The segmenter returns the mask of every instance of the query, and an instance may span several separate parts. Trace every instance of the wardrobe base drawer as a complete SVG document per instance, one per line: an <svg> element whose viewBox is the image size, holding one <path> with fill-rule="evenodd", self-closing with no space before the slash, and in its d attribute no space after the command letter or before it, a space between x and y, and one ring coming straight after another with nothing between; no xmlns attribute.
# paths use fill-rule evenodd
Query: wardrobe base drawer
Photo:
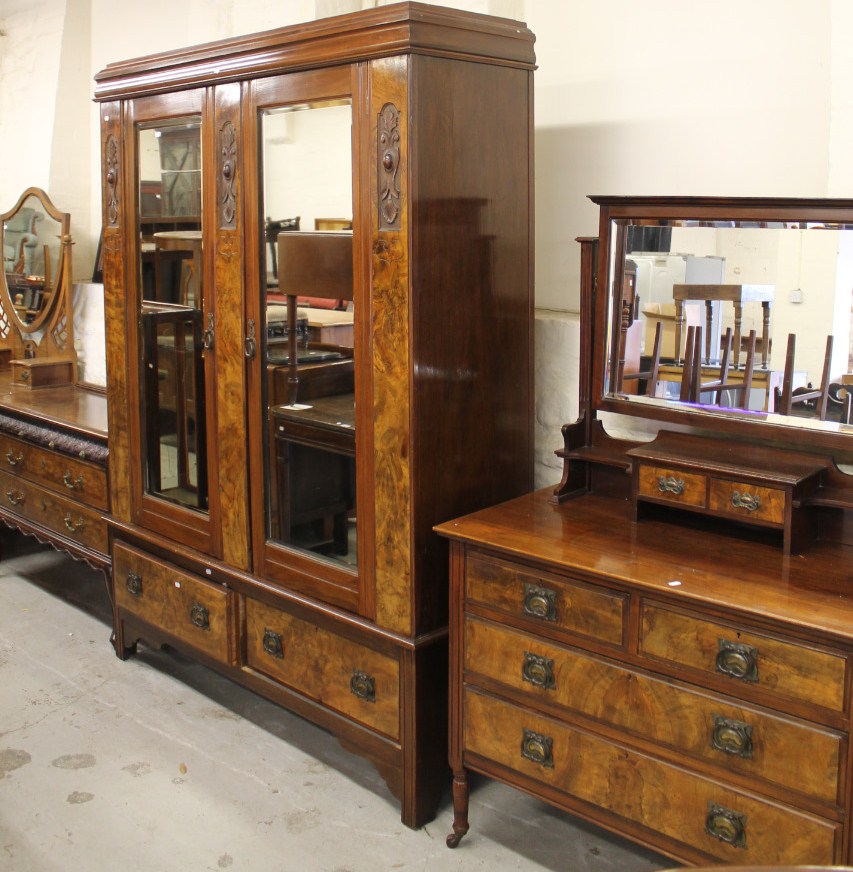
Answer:
<svg viewBox="0 0 853 872"><path fill-rule="evenodd" d="M300 693L394 739L400 736L399 711L400 675L397 660L275 608L246 599L246 649L247 665Z"/></svg>
<svg viewBox="0 0 853 872"><path fill-rule="evenodd" d="M175 637L207 655L227 665L234 665L237 661L235 595L231 590L187 573L121 543L115 543L113 550L113 572L115 601L118 608Z"/></svg>
<svg viewBox="0 0 853 872"><path fill-rule="evenodd" d="M831 864L840 858L842 825L762 799L605 740L597 736L468 688L464 694L464 756L475 755L565 795L568 809L580 803L602 809L648 831L679 842L712 858L732 865Z"/></svg>

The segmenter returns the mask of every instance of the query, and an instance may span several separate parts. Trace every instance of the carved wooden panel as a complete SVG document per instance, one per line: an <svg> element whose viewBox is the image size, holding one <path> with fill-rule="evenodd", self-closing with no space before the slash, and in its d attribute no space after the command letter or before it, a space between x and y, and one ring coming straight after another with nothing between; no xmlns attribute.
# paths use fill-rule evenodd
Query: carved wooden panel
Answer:
<svg viewBox="0 0 853 872"><path fill-rule="evenodd" d="M375 580L376 588L376 617L379 624L402 633L411 633L414 618L411 584L411 511L409 339L408 261L407 240L408 215L400 208L393 217L399 232L383 232L393 230L386 219L392 211L376 209L372 246L373 343L373 391L376 552ZM391 179L380 159L376 171L375 188L376 204L387 193L389 203L402 202L405 195L406 133L401 119L406 117L405 62L395 58L371 63L374 118L390 106L397 121L393 135L396 154L393 178L399 187L397 198L387 185ZM381 154L380 140L392 130L380 126L377 130L376 154Z"/></svg>
<svg viewBox="0 0 853 872"><path fill-rule="evenodd" d="M378 115L377 132L379 227L379 230L399 230L401 218L400 155L400 113L392 103L386 103Z"/></svg>
<svg viewBox="0 0 853 872"><path fill-rule="evenodd" d="M215 475L221 470L228 472L219 476L220 503L223 557L230 564L245 569L249 568L248 511L248 487L245 450L246 443L245 418L242 402L246 387L244 375L242 302L243 298L242 215L238 205L240 194L240 172L237 148L240 119L240 87L236 83L217 87L215 98L216 126L220 133L219 198L219 225L215 240L215 313L213 299L206 304L207 312L213 312L215 324L214 354L216 362L216 397L219 463Z"/></svg>

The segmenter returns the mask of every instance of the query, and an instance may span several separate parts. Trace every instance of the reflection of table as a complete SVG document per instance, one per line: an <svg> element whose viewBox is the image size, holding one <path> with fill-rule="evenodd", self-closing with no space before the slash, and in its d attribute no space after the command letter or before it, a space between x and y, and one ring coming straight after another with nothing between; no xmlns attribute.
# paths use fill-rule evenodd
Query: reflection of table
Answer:
<svg viewBox="0 0 853 872"><path fill-rule="evenodd" d="M752 390L761 390L763 397L763 411L774 411L773 407L774 389L782 386L783 372L765 369L755 369L752 375ZM682 367L678 365L661 364L659 371L659 382L681 383L682 378ZM712 381L719 378L719 366L701 367L700 382ZM743 370L730 370L727 377L728 382L738 384L743 381ZM805 373L796 373L795 377L801 384L804 380Z"/></svg>
<svg viewBox="0 0 853 872"><path fill-rule="evenodd" d="M675 284L672 289L676 308L675 331L675 344L677 357L681 359L681 340L684 317L683 309L685 301L705 301L706 311L705 362L711 362L712 302L732 302L734 310L734 334L733 345L735 366L739 364L741 345L742 306L746 302L760 302L763 310L763 323L761 352L762 356L761 366L766 369L769 349L770 306L774 299L775 287L771 285L724 284L720 285L694 284Z"/></svg>
<svg viewBox="0 0 853 872"><path fill-rule="evenodd" d="M155 285L157 289L157 299L161 300L159 259L163 252L173 253L183 260L187 254L190 258L190 274L180 281L180 293L177 301L183 305L193 305L200 309L201 299L200 293L202 262L202 234L200 230L182 230L180 231L160 231L153 234L155 249ZM192 283L193 293L189 292Z"/></svg>
<svg viewBox="0 0 853 872"><path fill-rule="evenodd" d="M347 515L355 504L355 414L353 394L340 394L311 400L307 408L276 406L271 409L275 437L279 519L277 536L279 540L315 550L331 545L337 554L348 553Z"/></svg>

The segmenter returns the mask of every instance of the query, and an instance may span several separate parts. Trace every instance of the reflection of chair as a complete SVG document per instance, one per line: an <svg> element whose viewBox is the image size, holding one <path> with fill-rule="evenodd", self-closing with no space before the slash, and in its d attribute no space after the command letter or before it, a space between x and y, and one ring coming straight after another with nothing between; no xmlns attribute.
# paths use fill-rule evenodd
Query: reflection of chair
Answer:
<svg viewBox="0 0 853 872"><path fill-rule="evenodd" d="M660 359L662 336L662 323L658 321L655 328L655 334L653 350L651 356L649 369L639 372L627 373L623 373L623 382L629 380L646 380L645 391L646 395L652 397L656 395L659 378Z"/></svg>
<svg viewBox="0 0 853 872"><path fill-rule="evenodd" d="M43 219L43 214L29 207L23 207L4 224L4 243L3 248L4 272L29 275L34 273L34 257L38 241L36 226L37 222Z"/></svg>
<svg viewBox="0 0 853 872"><path fill-rule="evenodd" d="M277 252L277 240L279 232L294 231L300 231L300 215L293 218L274 220L267 216L265 224L265 240L269 248L271 269L267 270L268 276L268 285L273 285L277 284L278 273Z"/></svg>
<svg viewBox="0 0 853 872"><path fill-rule="evenodd" d="M830 382L830 371L834 340L832 335L827 337L821 383L815 389L810 382L805 388L793 389L794 364L796 341L796 334L788 334L787 354L781 389L775 388L775 412L785 415L799 415L805 417L815 417L821 420L826 420Z"/></svg>
<svg viewBox="0 0 853 872"><path fill-rule="evenodd" d="M720 367L716 379L708 382L702 382L702 327L691 325L688 329L683 368L680 397L682 401L699 403L703 393L714 392L713 404L722 405L724 401L732 408L748 409L752 382L756 344L756 335L754 330L750 331L747 344L747 354L746 361L738 381L729 380L729 372L733 355L733 341L731 328L727 328L722 344Z"/></svg>

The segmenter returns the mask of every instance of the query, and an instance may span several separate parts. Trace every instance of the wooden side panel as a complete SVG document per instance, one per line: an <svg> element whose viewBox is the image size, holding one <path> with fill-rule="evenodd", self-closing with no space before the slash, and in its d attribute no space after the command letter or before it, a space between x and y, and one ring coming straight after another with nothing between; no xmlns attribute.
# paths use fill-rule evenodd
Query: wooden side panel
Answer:
<svg viewBox="0 0 853 872"><path fill-rule="evenodd" d="M130 451L127 388L128 373L126 335L125 263L126 251L123 245L122 223L128 206L125 185L121 108L117 101L101 104L102 206L102 244L105 297L105 341L109 423L110 506L113 515L127 523L131 519L130 496Z"/></svg>
<svg viewBox="0 0 853 872"><path fill-rule="evenodd" d="M214 168L216 191L214 245L214 348L219 470L227 471L219 479L223 558L228 564L247 570L250 564L249 545L247 437L243 399L246 389L243 347L243 275L242 244L243 222L241 190L244 158L239 149L241 143L240 84L218 86L215 93L214 137L216 146Z"/></svg>
<svg viewBox="0 0 853 872"><path fill-rule="evenodd" d="M416 495L413 522L416 624L419 632L443 625L447 619L446 545L432 532L433 525L526 492L532 487L533 357L531 114L530 78L527 70L415 55L411 62L412 119L410 152L418 157L411 192L411 331L413 394L412 413L412 486Z"/></svg>
<svg viewBox="0 0 853 872"><path fill-rule="evenodd" d="M406 86L407 60L398 57L372 62L370 72L370 117L377 124L371 183L372 201L373 403L375 538L375 560L376 619L378 624L399 633L413 633L411 530L412 502L411 477L409 317L408 187L408 100ZM393 107L397 123L383 121L385 132L390 131L389 162L398 161L390 196L399 195L399 210L391 222L379 207L381 197L379 127L383 109L389 105Z"/></svg>

